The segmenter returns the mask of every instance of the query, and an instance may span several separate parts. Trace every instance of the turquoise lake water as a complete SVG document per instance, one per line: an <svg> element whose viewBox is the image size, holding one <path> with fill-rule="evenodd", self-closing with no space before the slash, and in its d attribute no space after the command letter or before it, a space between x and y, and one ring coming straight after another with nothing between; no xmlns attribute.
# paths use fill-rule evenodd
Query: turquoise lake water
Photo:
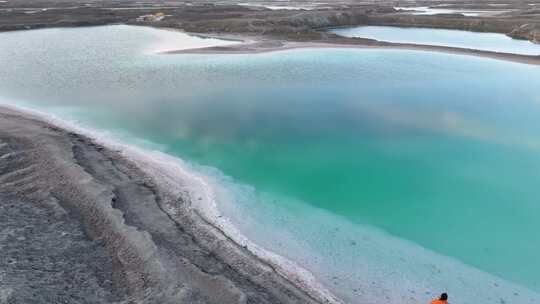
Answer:
<svg viewBox="0 0 540 304"><path fill-rule="evenodd" d="M473 32L458 30L407 27L377 26L359 26L361 27L341 28L330 30L334 33L346 37L358 37L396 43L406 43L432 45L455 47L516 54L529 55L540 55L540 44L536 44L529 41L513 39L503 34Z"/></svg>
<svg viewBox="0 0 540 304"><path fill-rule="evenodd" d="M349 303L423 303L445 290L456 303L539 303L540 281L540 220L540 91L540 67L473 57L404 50L309 49L250 55L158 55L155 50L232 43L191 37L177 32L125 26L40 30L0 34L0 101L39 109L87 127L107 131L125 141L168 153L193 163L195 168L217 182L227 192L219 203L220 210L247 236L258 244L298 263L315 274L329 289Z"/></svg>

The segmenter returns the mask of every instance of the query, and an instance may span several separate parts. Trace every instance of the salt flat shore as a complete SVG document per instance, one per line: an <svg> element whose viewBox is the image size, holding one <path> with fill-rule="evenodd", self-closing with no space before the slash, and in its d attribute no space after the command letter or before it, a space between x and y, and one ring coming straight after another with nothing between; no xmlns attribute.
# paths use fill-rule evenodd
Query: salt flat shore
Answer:
<svg viewBox="0 0 540 304"><path fill-rule="evenodd" d="M427 45L400 43L393 43L361 38L344 38L328 39L321 41L300 42L280 40L263 40L257 41L257 37L245 37L237 36L235 39L246 42L231 45L168 51L162 53L165 54L252 54L281 51L293 49L312 48L346 48L369 49L398 49L436 52L481 57L513 62L534 65L540 65L540 56L526 55L497 52L463 48L432 45ZM204 37L208 37L220 39L221 35L218 34L214 35L204 35ZM231 39L231 35L223 37L226 39Z"/></svg>
<svg viewBox="0 0 540 304"><path fill-rule="evenodd" d="M58 126L39 117L10 108L0 107L0 249L0 303L290 303L330 303L336 300L312 291L279 272L271 265L234 242L192 208L191 200L188 196L173 197L137 164L123 156L121 152L104 146L89 137Z"/></svg>

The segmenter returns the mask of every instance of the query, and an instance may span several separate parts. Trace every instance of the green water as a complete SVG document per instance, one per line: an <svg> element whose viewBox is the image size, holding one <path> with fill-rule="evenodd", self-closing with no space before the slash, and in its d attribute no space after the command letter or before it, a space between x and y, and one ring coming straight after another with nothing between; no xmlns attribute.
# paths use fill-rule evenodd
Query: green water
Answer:
<svg viewBox="0 0 540 304"><path fill-rule="evenodd" d="M422 52L389 50L314 49L251 55L152 55L150 46L177 39L180 46L186 37L176 33L121 26L8 33L0 34L0 99L37 108L92 128L106 130L119 137L191 161L232 193L221 204L224 213L249 237L266 248L297 261L348 302L377 303L387 298L406 302L425 301L445 287L462 303L478 303L478 297L487 295L485 304L502 299L508 303L536 303L539 290L540 212L540 92L540 67L478 58ZM216 43L202 40L189 43Z"/></svg>

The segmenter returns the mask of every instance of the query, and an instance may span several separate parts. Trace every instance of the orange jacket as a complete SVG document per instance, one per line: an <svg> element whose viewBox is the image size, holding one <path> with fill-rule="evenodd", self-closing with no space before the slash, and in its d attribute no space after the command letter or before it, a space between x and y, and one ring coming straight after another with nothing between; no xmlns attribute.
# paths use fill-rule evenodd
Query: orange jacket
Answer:
<svg viewBox="0 0 540 304"><path fill-rule="evenodd" d="M447 304L449 303L445 300L442 300L436 299L432 301L431 304Z"/></svg>

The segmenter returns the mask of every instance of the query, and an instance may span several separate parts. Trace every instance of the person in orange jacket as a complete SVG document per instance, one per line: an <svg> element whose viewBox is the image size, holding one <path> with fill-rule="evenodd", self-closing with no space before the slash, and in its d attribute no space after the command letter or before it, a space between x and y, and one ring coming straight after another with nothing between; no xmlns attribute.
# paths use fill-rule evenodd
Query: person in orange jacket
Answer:
<svg viewBox="0 0 540 304"><path fill-rule="evenodd" d="M439 299L435 299L430 303L433 304L448 304L448 297L447 293L442 293Z"/></svg>

